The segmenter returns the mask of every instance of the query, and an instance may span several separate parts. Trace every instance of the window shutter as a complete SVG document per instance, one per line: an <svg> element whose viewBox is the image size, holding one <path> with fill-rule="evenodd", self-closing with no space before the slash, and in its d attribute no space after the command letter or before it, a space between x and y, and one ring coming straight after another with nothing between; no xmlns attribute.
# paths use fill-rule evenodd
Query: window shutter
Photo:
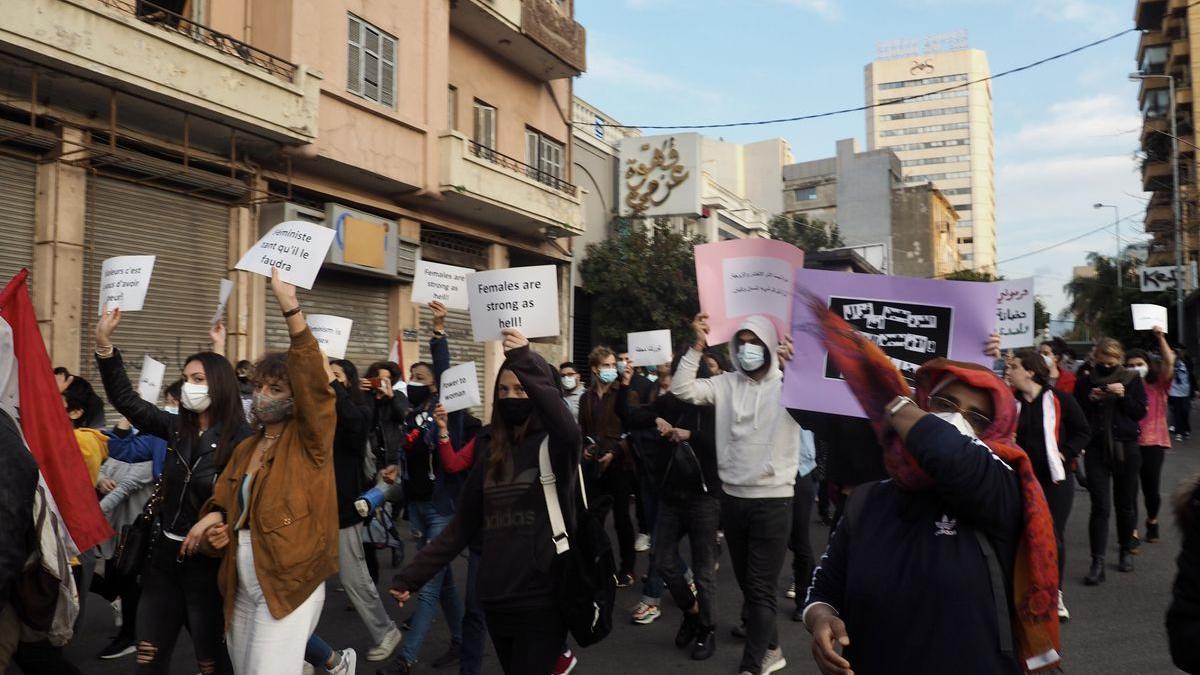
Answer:
<svg viewBox="0 0 1200 675"><path fill-rule="evenodd" d="M527 129L526 132L526 158L525 163L529 166L535 168L539 168L539 154L540 138L538 133ZM529 176L535 179L536 176Z"/></svg>
<svg viewBox="0 0 1200 675"><path fill-rule="evenodd" d="M383 36L381 40L380 77L380 103L391 108L395 105L395 59L396 43L391 37Z"/></svg>
<svg viewBox="0 0 1200 675"><path fill-rule="evenodd" d="M351 16L348 20L348 59L347 90L353 93L362 93L362 73L361 24L357 19Z"/></svg>
<svg viewBox="0 0 1200 675"><path fill-rule="evenodd" d="M379 58L380 34L368 25L365 29L363 44L364 54L363 64L364 74L363 95L373 101L379 101L379 74L380 69Z"/></svg>

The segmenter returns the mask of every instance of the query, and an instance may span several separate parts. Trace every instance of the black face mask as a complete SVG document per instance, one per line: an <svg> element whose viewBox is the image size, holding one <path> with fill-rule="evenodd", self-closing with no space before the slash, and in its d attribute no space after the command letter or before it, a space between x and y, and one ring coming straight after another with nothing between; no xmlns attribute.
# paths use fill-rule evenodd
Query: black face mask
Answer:
<svg viewBox="0 0 1200 675"><path fill-rule="evenodd" d="M431 394L430 388L425 385L411 383L407 385L406 394L408 399L411 404L418 407L424 404L429 398Z"/></svg>
<svg viewBox="0 0 1200 675"><path fill-rule="evenodd" d="M1111 375L1117 370L1117 366L1113 365L1108 365L1096 364L1095 369L1098 374L1104 377Z"/></svg>
<svg viewBox="0 0 1200 675"><path fill-rule="evenodd" d="M498 399L496 403L499 414L506 424L512 427L516 427L524 424L533 412L533 403L531 399L525 398L506 398L502 399Z"/></svg>

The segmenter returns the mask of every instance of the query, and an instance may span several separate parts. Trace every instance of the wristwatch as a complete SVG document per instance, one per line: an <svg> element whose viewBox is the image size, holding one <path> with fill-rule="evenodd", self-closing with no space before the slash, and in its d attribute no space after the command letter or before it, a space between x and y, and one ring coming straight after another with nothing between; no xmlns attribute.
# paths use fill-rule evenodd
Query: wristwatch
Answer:
<svg viewBox="0 0 1200 675"><path fill-rule="evenodd" d="M893 417L903 408L908 405L916 405L915 401L910 397L901 395L897 397L887 405L886 410L889 417Z"/></svg>

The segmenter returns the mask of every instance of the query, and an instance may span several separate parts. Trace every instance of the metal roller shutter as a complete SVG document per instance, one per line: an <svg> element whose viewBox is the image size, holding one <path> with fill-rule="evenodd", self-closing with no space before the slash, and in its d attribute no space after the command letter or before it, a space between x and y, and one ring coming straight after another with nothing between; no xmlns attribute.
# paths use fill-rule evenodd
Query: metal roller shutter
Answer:
<svg viewBox="0 0 1200 675"><path fill-rule="evenodd" d="M0 156L0 288L21 269L32 266L35 219L36 166L33 162Z"/></svg>
<svg viewBox="0 0 1200 675"><path fill-rule="evenodd" d="M123 352L132 378L139 373L144 353L166 364L165 386L181 374L184 359L194 352L211 349L210 322L228 262L229 212L225 206L174 193L102 177L89 179L87 203L81 321L81 373L99 387L93 359L94 330L98 314L98 289L101 266L106 258L122 255L157 255L149 290L143 310L125 315L113 341Z"/></svg>
<svg viewBox="0 0 1200 675"><path fill-rule="evenodd" d="M469 312L461 310L448 310L446 322L446 331L450 349L452 366L474 361L478 381L482 390L485 382L484 371L484 361L485 355L484 344L474 340ZM428 307L419 307L420 323L419 353L421 360L431 364L432 359L429 346L429 338L432 334L432 315ZM482 407L471 409L472 414L478 417L482 415ZM482 392L481 401L485 401L491 392Z"/></svg>
<svg viewBox="0 0 1200 675"><path fill-rule="evenodd" d="M361 374L372 362L386 360L390 350L391 338L389 327L389 292L392 285L383 280L322 270L312 290L298 289L298 299L307 314L328 314L348 318L353 321L346 357L358 367ZM285 322L278 310L277 303L268 285L266 311L266 347L268 351L288 349L289 341Z"/></svg>

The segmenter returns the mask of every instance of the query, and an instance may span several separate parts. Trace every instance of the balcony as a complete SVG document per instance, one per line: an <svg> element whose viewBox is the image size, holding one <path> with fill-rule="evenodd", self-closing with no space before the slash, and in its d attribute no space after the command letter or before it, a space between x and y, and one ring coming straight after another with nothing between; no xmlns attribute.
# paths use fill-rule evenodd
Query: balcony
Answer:
<svg viewBox="0 0 1200 675"><path fill-rule="evenodd" d="M39 64L240 129L284 144L305 144L316 137L320 76L233 38L139 0L24 0L6 4L6 11L0 12L0 44ZM71 92L56 92L70 97Z"/></svg>
<svg viewBox="0 0 1200 675"><path fill-rule="evenodd" d="M1145 231L1149 233L1170 232L1173 228L1173 213L1171 204L1167 202L1165 203L1152 203L1147 209L1144 221L1145 225Z"/></svg>
<svg viewBox="0 0 1200 675"><path fill-rule="evenodd" d="M575 236L583 233L581 203L575 185L496 151L479 145L457 132L444 132L439 139L440 169L440 185L444 201L438 207L454 214L489 224L525 236Z"/></svg>
<svg viewBox="0 0 1200 675"><path fill-rule="evenodd" d="M1162 21L1167 9L1167 0L1139 0L1135 12L1135 24L1138 29L1143 30L1155 30L1161 27Z"/></svg>
<svg viewBox="0 0 1200 675"><path fill-rule="evenodd" d="M1143 192L1151 192L1163 189L1169 193L1172 189L1172 169L1170 161L1160 160L1148 160L1143 160L1142 167Z"/></svg>
<svg viewBox="0 0 1200 675"><path fill-rule="evenodd" d="M451 4L450 25L486 47L500 54L533 76L545 81L579 76L586 68L586 30L564 11L565 4L555 0L458 0Z"/></svg>

